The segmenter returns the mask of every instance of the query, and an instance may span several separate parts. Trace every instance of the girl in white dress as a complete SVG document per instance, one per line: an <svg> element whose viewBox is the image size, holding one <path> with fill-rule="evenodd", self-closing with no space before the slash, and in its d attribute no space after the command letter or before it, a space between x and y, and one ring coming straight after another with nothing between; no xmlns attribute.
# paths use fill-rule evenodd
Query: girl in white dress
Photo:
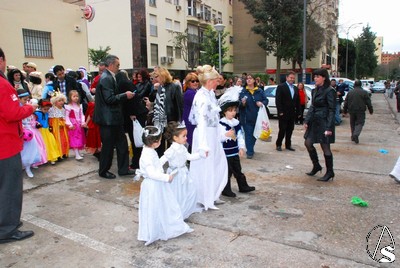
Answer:
<svg viewBox="0 0 400 268"><path fill-rule="evenodd" d="M197 205L196 190L193 178L189 176L189 172L185 162L200 159L200 154L196 153L190 154L185 146L187 139L187 130L183 120L181 124L174 121L168 123L164 136L172 145L166 150L160 160L163 165L167 160L169 164L168 173L177 170L177 173L174 179L171 183L171 188L175 195L178 203L181 208L184 219L188 218L192 213L201 211L202 209Z"/></svg>
<svg viewBox="0 0 400 268"><path fill-rule="evenodd" d="M201 151L206 153L207 157L191 163L189 173L191 177L196 178L195 182L197 193L197 202L203 205L205 210L212 209L219 209L215 206L214 202L218 200L228 180L228 171L227 160L223 149L222 142L226 142L227 138L219 126L219 122L220 118L219 114L221 110L217 103L214 91L219 82L219 74L214 68L208 65L197 67L198 78L202 86L197 92L194 98L191 110L189 117L189 121L196 126L193 135L193 141L192 148L193 152Z"/></svg>
<svg viewBox="0 0 400 268"><path fill-rule="evenodd" d="M146 246L157 240L167 240L193 231L183 220L181 209L171 188L171 182L176 172L169 174L164 173L162 165L155 149L160 146L162 132L157 127L147 126L144 130L142 138L144 145L139 164L140 168L136 172L135 179L144 178L141 185L139 203L139 217L138 240L145 241Z"/></svg>

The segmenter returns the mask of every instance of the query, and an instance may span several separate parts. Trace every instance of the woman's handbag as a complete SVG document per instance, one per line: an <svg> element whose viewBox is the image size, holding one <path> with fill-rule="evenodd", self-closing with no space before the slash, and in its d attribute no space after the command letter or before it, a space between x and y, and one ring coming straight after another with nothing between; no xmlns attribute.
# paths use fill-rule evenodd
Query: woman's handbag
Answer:
<svg viewBox="0 0 400 268"><path fill-rule="evenodd" d="M143 143L142 138L143 128L139 122L138 120L132 120L133 124L133 134L134 144L136 148L143 147L144 144Z"/></svg>
<svg viewBox="0 0 400 268"><path fill-rule="evenodd" d="M255 126L253 134L256 139L259 139L263 141L270 141L270 136L272 131L271 129L269 120L267 112L265 107L263 104L263 106L259 108L259 109Z"/></svg>

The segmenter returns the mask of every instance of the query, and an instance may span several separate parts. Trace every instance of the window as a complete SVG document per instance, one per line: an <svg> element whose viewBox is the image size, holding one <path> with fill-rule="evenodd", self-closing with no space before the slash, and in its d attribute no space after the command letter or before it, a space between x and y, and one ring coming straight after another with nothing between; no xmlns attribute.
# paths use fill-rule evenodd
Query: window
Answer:
<svg viewBox="0 0 400 268"><path fill-rule="evenodd" d="M179 21L174 21L174 31L176 32L180 32L181 30L181 26Z"/></svg>
<svg viewBox="0 0 400 268"><path fill-rule="evenodd" d="M173 57L173 47L171 46L167 46L167 56L169 57Z"/></svg>
<svg viewBox="0 0 400 268"><path fill-rule="evenodd" d="M157 29L157 17L154 15L150 15L150 36L156 36L156 37L158 36Z"/></svg>
<svg viewBox="0 0 400 268"><path fill-rule="evenodd" d="M231 16L229 16L229 24L232 25L233 25L233 17Z"/></svg>
<svg viewBox="0 0 400 268"><path fill-rule="evenodd" d="M179 0L174 0L174 5L179 5Z"/></svg>
<svg viewBox="0 0 400 268"><path fill-rule="evenodd" d="M194 0L187 0L188 2L188 15L195 16L196 16L196 1Z"/></svg>
<svg viewBox="0 0 400 268"><path fill-rule="evenodd" d="M149 5L155 7L156 7L156 0L149 0Z"/></svg>
<svg viewBox="0 0 400 268"><path fill-rule="evenodd" d="M156 44L151 44L151 65L153 66L157 66L158 64L158 45Z"/></svg>
<svg viewBox="0 0 400 268"><path fill-rule="evenodd" d="M52 33L48 32L26 29L22 29L25 55L27 57L49 58L53 57L52 53L51 34Z"/></svg>
<svg viewBox="0 0 400 268"><path fill-rule="evenodd" d="M172 30L172 20L170 19L166 19L165 24L166 22L165 26L167 30Z"/></svg>
<svg viewBox="0 0 400 268"><path fill-rule="evenodd" d="M175 55L176 59L181 59L182 55L181 57L182 53L181 48L176 47L175 50Z"/></svg>
<svg viewBox="0 0 400 268"><path fill-rule="evenodd" d="M165 0L165 2L170 3L171 3L171 0Z"/></svg>

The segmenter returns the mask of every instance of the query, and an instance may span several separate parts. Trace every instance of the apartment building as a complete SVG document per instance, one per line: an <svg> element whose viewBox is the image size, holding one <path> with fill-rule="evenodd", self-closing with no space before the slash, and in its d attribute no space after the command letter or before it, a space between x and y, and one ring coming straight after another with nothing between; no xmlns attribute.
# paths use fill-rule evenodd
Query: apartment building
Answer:
<svg viewBox="0 0 400 268"><path fill-rule="evenodd" d="M387 65L388 64L393 61L400 59L400 52L388 53L390 52L385 52L381 54L381 64Z"/></svg>
<svg viewBox="0 0 400 268"><path fill-rule="evenodd" d="M376 57L377 55L377 61L378 65L382 64L382 55L383 41L383 37L381 36L377 36L374 41L376 49L375 52Z"/></svg>
<svg viewBox="0 0 400 268"><path fill-rule="evenodd" d="M96 49L103 47L110 46L110 53L120 56L121 68L129 70L137 70L144 67L150 69L157 65L163 66L172 71L177 75L183 76L188 70L188 63L183 56L181 50L174 47L174 37L178 33L188 33L189 41L201 43L206 27L217 23L225 25L225 31L229 32L231 37L226 42L230 49L228 54L232 55L233 50L232 37L233 28L232 7L232 0L111 0L107 1L87 0L86 4L95 8L96 16L94 20L88 23L88 47ZM192 52L187 60L196 61L202 51L198 50ZM233 64L228 64L224 66L223 72L233 72ZM96 70L96 66L91 66L91 70Z"/></svg>
<svg viewBox="0 0 400 268"><path fill-rule="evenodd" d="M271 54L267 55L265 51L258 46L257 42L260 40L261 36L253 33L251 29L254 24L254 19L247 12L243 3L238 1L234 1L233 10L233 19L234 23L233 27L234 37L234 73L239 74L244 72L251 73L267 73L273 77L275 77L277 65L276 61L276 57ZM319 7L310 7L315 9L313 17L325 30L325 36L321 36L315 37L322 39L322 48L317 52L316 57L306 62L306 83L311 82L311 74L314 69L323 67L328 69L332 75L337 75L338 57L338 34L337 30L338 18L338 0L323 0L312 2ZM287 71L293 70L291 63L281 62L281 77L277 79L278 81L286 75ZM301 71L298 67L294 70L298 73L298 81L302 76Z"/></svg>
<svg viewBox="0 0 400 268"><path fill-rule="evenodd" d="M22 62L32 62L36 63L39 71L46 73L50 67L56 64L62 64L66 68L76 69L80 66L88 67L88 54L86 21L83 17L82 6L84 1L73 1L73 4L62 0L44 0L29 2L22 0L14 0L12 1L2 1L0 12L0 23L2 26L0 33L0 46L5 51L7 58L7 64L12 65L22 69Z"/></svg>

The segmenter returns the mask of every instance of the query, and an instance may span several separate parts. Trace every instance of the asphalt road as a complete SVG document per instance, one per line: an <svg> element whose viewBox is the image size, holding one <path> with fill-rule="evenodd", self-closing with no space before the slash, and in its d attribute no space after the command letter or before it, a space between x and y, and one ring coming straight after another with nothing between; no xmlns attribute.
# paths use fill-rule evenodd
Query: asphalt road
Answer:
<svg viewBox="0 0 400 268"><path fill-rule="evenodd" d="M262 267L398 267L396 263L383 264L377 263L384 257L380 250L394 241L400 243L400 208L399 197L400 185L388 176L400 153L398 113L394 109L395 99L386 99L383 94L373 94L372 99L375 113L367 116L367 120L358 145L351 142L348 116L336 130L336 142L332 147L334 158L335 179L326 183L315 180L324 173L311 177L304 174L312 167L303 143L304 131L301 126L296 126L293 139L294 152L287 151L277 152L274 143L277 132L277 120L272 118L273 142L257 141L254 159L242 159L242 166L250 185L256 186L256 191L249 194L240 194L235 198L221 198L227 202L219 206L220 210L191 215L188 222L195 232L167 241L159 241L147 247L136 239L138 224L137 211L140 183L126 177L119 177L115 180L105 180L97 176L97 159L87 154L82 161L76 161L73 156L54 166L47 165L33 171L36 178L24 180L23 230L35 230L35 236L24 241L0 245L0 267ZM350 203L352 196L357 196L368 202L368 207L361 207ZM386 259L400 258L400 252L396 247ZM368 254L367 247L372 254L380 240L374 260ZM237 184L233 182L233 188L237 193ZM116 162L111 171L116 172ZM323 152L318 148L320 159ZM375 229L379 225L388 227Z"/></svg>

